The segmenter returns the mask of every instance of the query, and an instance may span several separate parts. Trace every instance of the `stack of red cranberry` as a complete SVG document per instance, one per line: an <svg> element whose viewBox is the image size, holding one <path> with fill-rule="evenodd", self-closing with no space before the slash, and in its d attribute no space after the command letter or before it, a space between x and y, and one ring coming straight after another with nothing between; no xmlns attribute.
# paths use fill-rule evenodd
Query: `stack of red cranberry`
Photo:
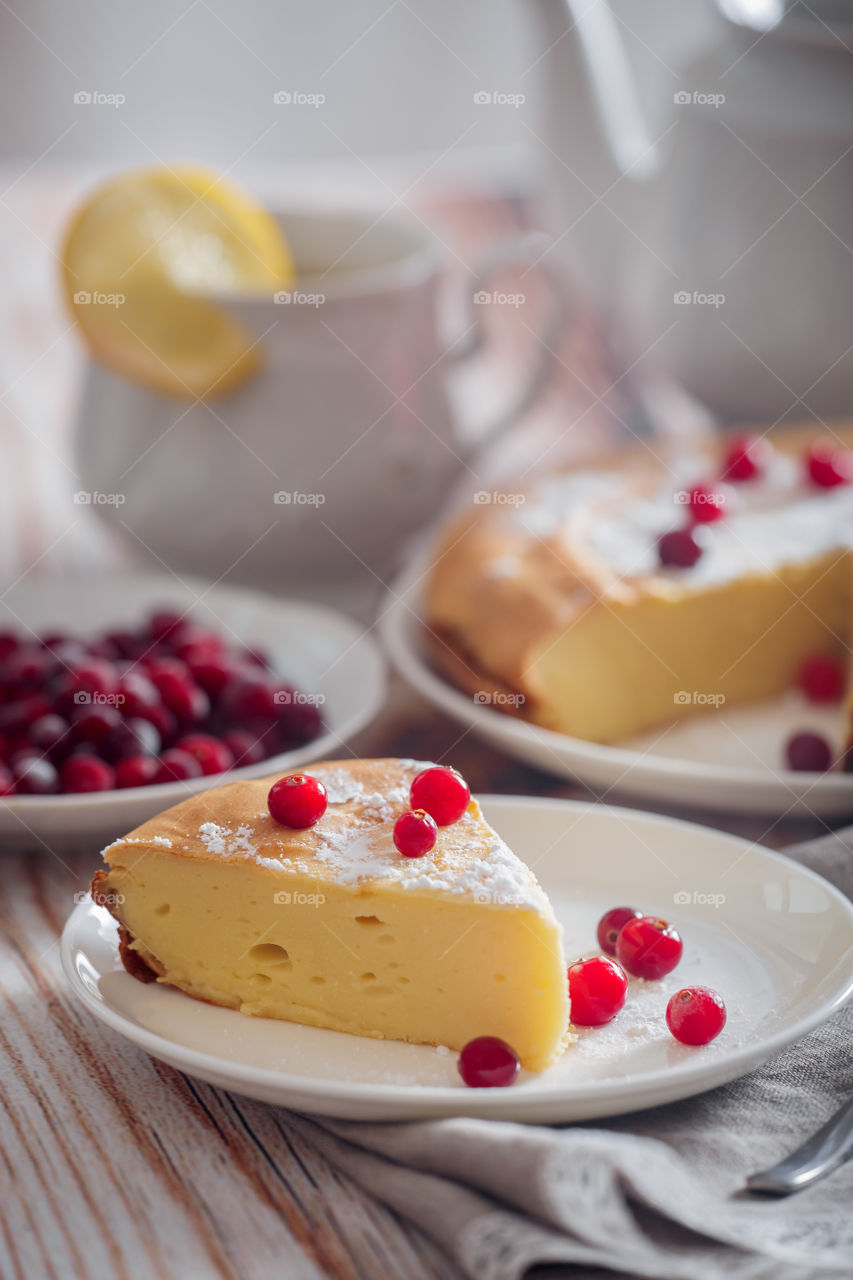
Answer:
<svg viewBox="0 0 853 1280"><path fill-rule="evenodd" d="M597 939L603 954L577 960L568 969L571 1023L576 1026L595 1027L610 1023L625 1005L628 989L628 974L652 982L672 972L680 961L684 950L680 933L666 920L644 914L633 907L615 907L604 914L597 924ZM665 1012L666 1024L673 1037L687 1046L707 1045L723 1031L727 1018L724 1002L715 990L701 986L683 987L669 999ZM458 1070L468 1087L495 1087L513 1084L521 1068L513 1047L497 1037L482 1036L468 1042L459 1053Z"/></svg>
<svg viewBox="0 0 853 1280"><path fill-rule="evenodd" d="M263 653L233 645L219 633L170 611L158 611L139 630L113 630L87 643L55 632L36 639L0 633L0 796L104 791L185 780L249 765L312 740L323 728L317 701L279 680Z"/></svg>
<svg viewBox="0 0 853 1280"><path fill-rule="evenodd" d="M701 527L715 522L723 516L726 499L725 489L716 483L696 484L685 496L687 521L684 526L665 533L658 541L658 556L662 567L691 568L705 551ZM722 482L742 485L759 479L765 474L772 448L762 436L747 435L735 438L729 446L724 457L721 478ZM853 481L853 463L849 452L831 444L816 442L810 446L803 458L803 471L809 483L818 488L830 489Z"/></svg>
<svg viewBox="0 0 853 1280"><path fill-rule="evenodd" d="M416 774L410 786L410 809L398 817L393 828L393 841L398 851L405 857L418 858L425 856L435 845L439 826L450 826L462 817L470 801L470 788L458 772L450 767L432 766ZM268 792L268 808L273 819L281 825L296 829L306 829L316 824L325 813L328 801L326 789L320 780L310 774L292 774L277 780Z"/></svg>
<svg viewBox="0 0 853 1280"><path fill-rule="evenodd" d="M809 702L817 704L839 703L844 695L847 679L845 667L841 660L833 655L825 654L814 654L803 661L796 677L796 684ZM795 732L785 743L785 757L788 768L795 771L824 773L833 767L835 753L830 743L821 735L809 730ZM846 768L853 767L852 755Z"/></svg>

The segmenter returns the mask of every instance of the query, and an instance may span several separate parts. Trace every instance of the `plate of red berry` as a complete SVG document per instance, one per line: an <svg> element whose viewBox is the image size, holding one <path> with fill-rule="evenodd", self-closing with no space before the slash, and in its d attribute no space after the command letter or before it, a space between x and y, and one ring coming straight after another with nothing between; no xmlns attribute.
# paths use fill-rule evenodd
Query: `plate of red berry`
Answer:
<svg viewBox="0 0 853 1280"><path fill-rule="evenodd" d="M29 577L4 594L0 607L0 841L49 847L117 835L194 792L236 777L282 773L310 760L333 754L377 713L385 693L384 663L375 644L357 623L332 610L300 601L276 599L254 591L165 576L123 573L75 578Z"/></svg>
<svg viewBox="0 0 853 1280"><path fill-rule="evenodd" d="M521 1070L511 1047L495 1037L476 1036L459 1050L362 1037L242 1013L193 1000L164 985L139 983L126 972L118 955L114 926L90 900L77 906L62 936L62 964L73 988L98 1018L157 1058L222 1088L298 1110L353 1119L394 1120L460 1115L544 1123L586 1120L664 1104L701 1093L745 1074L824 1021L853 994L853 904L821 877L782 855L713 829L627 809L544 798L480 796L485 818L534 871L563 928L572 1035L570 1044L557 1063L539 1073Z"/></svg>

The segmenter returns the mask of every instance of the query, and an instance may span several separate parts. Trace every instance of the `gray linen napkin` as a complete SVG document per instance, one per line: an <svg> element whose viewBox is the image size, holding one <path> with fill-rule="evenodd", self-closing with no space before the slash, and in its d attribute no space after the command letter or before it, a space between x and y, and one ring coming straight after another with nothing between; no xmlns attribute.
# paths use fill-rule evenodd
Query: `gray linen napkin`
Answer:
<svg viewBox="0 0 853 1280"><path fill-rule="evenodd" d="M853 1093L853 1005L849 1005L827 1023L750 1075L697 1098L586 1127L545 1127L462 1119L383 1125L293 1116L292 1123L340 1169L423 1231L443 1249L462 1274L481 1280L515 1280L538 1266L571 1267L571 1276L590 1277L602 1268L621 1277L651 1277L655 1280L809 1280L824 1276L853 1277L853 1160L812 1188L785 1200L765 1200L742 1192L745 1176L782 1158L814 1131ZM853 827L786 852L853 896Z"/></svg>

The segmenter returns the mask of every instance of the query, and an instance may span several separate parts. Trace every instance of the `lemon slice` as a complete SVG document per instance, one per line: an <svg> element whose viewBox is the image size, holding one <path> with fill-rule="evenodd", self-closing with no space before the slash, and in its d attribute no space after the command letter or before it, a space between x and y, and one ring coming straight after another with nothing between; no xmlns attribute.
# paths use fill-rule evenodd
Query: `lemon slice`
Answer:
<svg viewBox="0 0 853 1280"><path fill-rule="evenodd" d="M243 326L205 294L269 295L293 282L293 264L285 239L271 214L212 172L197 168L157 168L120 175L95 191L73 217L61 251L63 288L92 356L115 372L150 389L180 398L213 397L231 390L255 372L261 363L261 352Z"/></svg>

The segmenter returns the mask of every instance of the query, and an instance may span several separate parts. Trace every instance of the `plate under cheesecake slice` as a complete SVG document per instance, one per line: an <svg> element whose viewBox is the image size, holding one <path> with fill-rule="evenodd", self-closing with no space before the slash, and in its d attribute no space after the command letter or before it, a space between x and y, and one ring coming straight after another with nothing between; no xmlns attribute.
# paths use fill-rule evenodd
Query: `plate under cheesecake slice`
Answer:
<svg viewBox="0 0 853 1280"><path fill-rule="evenodd" d="M320 763L308 770L326 786L329 804L316 826L301 831L283 827L272 819L265 800L273 779L235 782L194 796L139 827L104 850L107 869L96 872L91 892L120 922L120 952L127 971L139 979L169 984L199 999L251 1014L366 1036L459 1048L478 1036L497 1036L513 1047L523 1067L540 1072L560 1057L568 1038L568 992L561 928L536 878L485 821L475 799L456 823L440 828L434 848L422 858L403 858L392 842L393 822L409 808L409 785L425 763L392 759Z"/></svg>

